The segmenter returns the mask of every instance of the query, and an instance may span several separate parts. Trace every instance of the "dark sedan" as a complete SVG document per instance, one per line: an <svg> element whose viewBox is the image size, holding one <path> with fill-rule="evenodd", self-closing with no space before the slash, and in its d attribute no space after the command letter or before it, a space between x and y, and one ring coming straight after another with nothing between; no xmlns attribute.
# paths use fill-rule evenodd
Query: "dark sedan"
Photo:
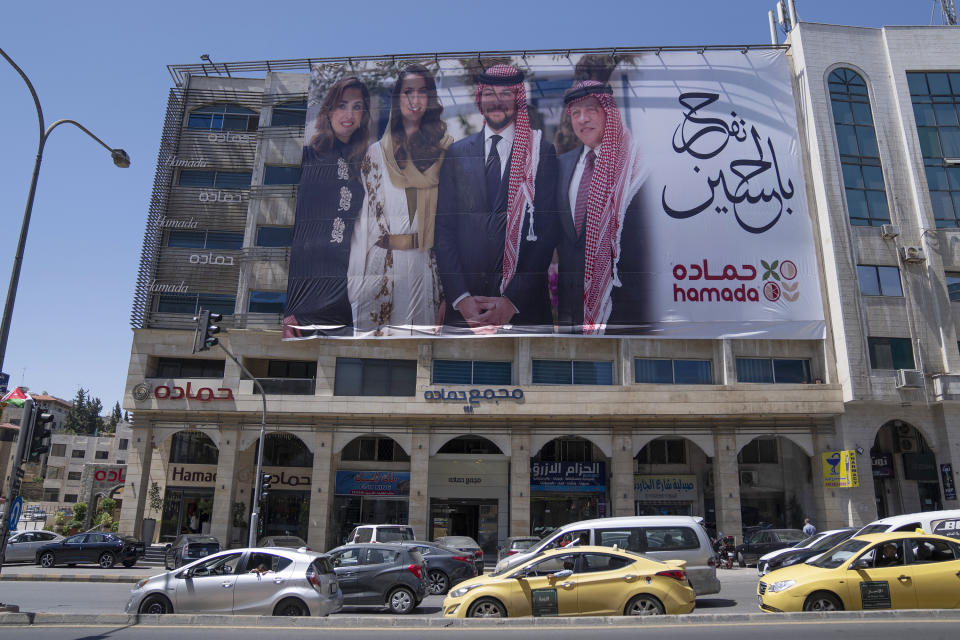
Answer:
<svg viewBox="0 0 960 640"><path fill-rule="evenodd" d="M445 595L452 587L465 580L475 577L477 573L473 555L454 549L441 546L431 542L413 541L406 541L398 544L405 546L413 546L420 550L426 566L429 585L429 595Z"/></svg>
<svg viewBox="0 0 960 640"><path fill-rule="evenodd" d="M736 547L736 557L740 567L744 567L748 564L755 564L760 557L772 551L792 546L806 538L801 529L764 529L754 533L745 543Z"/></svg>
<svg viewBox="0 0 960 640"><path fill-rule="evenodd" d="M343 595L343 606L387 606L392 613L403 614L411 613L428 594L428 586L425 563L419 549L395 544L364 543L344 545L328 552Z"/></svg>
<svg viewBox="0 0 960 640"><path fill-rule="evenodd" d="M145 552L145 543L134 538L111 533L95 533L77 534L62 540L42 546L37 550L36 561L41 567L48 568L61 564L73 565L83 563L96 563L102 568L110 568L119 562L125 567L132 567Z"/></svg>
<svg viewBox="0 0 960 640"><path fill-rule="evenodd" d="M217 538L205 535L188 534L179 536L173 543L167 546L165 554L165 569L171 570L193 561L221 551L221 546Z"/></svg>
<svg viewBox="0 0 960 640"><path fill-rule="evenodd" d="M435 539L434 543L438 545L455 549L472 555L476 566L478 575L482 575L484 568L484 553L481 547L473 538L466 536L443 536Z"/></svg>
<svg viewBox="0 0 960 640"><path fill-rule="evenodd" d="M758 561L758 572L761 576L776 569L801 563L825 552L851 537L859 530L855 528L845 528L827 532L813 543L805 547L788 550L766 560L762 559Z"/></svg>

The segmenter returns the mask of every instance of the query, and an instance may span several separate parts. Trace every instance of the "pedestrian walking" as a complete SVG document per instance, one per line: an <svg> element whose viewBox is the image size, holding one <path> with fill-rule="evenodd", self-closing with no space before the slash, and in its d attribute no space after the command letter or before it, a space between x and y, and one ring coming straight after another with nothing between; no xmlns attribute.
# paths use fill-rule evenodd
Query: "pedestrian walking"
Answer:
<svg viewBox="0 0 960 640"><path fill-rule="evenodd" d="M804 518L804 525L802 529L803 534L807 536L811 536L816 534L817 530L815 526L811 522L809 518Z"/></svg>

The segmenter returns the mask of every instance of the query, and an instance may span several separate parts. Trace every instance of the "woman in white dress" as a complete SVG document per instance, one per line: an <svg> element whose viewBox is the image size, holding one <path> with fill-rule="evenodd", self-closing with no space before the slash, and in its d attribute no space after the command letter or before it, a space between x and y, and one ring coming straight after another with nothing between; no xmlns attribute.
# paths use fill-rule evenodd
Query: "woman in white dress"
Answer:
<svg viewBox="0 0 960 640"><path fill-rule="evenodd" d="M443 298L433 247L439 169L453 137L447 135L434 79L426 67L413 63L401 71L392 91L390 121L384 136L369 148L361 169L366 198L352 239L348 282L349 296L354 318L355 336L437 334L442 323Z"/></svg>

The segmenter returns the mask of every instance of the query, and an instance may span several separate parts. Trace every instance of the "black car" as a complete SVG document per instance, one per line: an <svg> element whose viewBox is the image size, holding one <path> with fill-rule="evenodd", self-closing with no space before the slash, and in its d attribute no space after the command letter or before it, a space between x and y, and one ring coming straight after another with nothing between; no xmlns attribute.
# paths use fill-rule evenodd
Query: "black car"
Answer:
<svg viewBox="0 0 960 640"><path fill-rule="evenodd" d="M442 546L432 542L414 541L406 541L398 544L415 547L421 551L427 570L429 595L444 595L455 585L465 580L475 577L477 573L473 554Z"/></svg>
<svg viewBox="0 0 960 640"><path fill-rule="evenodd" d="M799 529L764 529L755 532L745 543L736 547L736 558L740 567L744 567L748 564L755 564L760 557L772 551L792 546L808 537Z"/></svg>
<svg viewBox="0 0 960 640"><path fill-rule="evenodd" d="M428 594L427 569L422 555L418 548L391 544L366 543L345 545L328 551L342 592L344 606L388 606L391 612L399 614L411 613Z"/></svg>
<svg viewBox="0 0 960 640"><path fill-rule="evenodd" d="M172 570L198 559L221 551L221 544L215 537L197 534L185 534L177 537L173 543L166 546L164 561L166 570Z"/></svg>
<svg viewBox="0 0 960 640"><path fill-rule="evenodd" d="M478 575L482 575L484 570L484 553L481 547L473 538L466 536L443 536L435 539L433 543L443 546L455 549L472 555L476 566Z"/></svg>
<svg viewBox="0 0 960 640"><path fill-rule="evenodd" d="M758 572L761 576L776 569L801 563L823 553L851 537L857 532L858 528L845 528L826 532L812 543L806 546L783 552L767 560L758 561Z"/></svg>
<svg viewBox="0 0 960 640"><path fill-rule="evenodd" d="M118 562L127 567L132 567L145 552L145 546L143 542L131 537L110 533L94 533L77 534L56 542L41 546L36 553L36 563L45 568L49 568L59 564L72 565L82 563L96 563L102 568L111 568Z"/></svg>

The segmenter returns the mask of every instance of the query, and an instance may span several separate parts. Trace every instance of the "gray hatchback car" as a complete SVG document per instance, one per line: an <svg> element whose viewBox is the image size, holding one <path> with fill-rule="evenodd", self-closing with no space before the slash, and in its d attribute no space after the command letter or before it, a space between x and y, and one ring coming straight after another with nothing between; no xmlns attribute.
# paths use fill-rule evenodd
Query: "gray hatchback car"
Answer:
<svg viewBox="0 0 960 640"><path fill-rule="evenodd" d="M206 557L180 568L137 582L125 609L126 613L205 613L292 616L326 616L339 610L344 600L329 557L323 554L280 548L254 548L223 551Z"/></svg>
<svg viewBox="0 0 960 640"><path fill-rule="evenodd" d="M417 548L391 544L368 543L344 545L328 552L341 587L345 606L387 606L391 612L398 614L411 613L428 594L427 568L422 555Z"/></svg>

